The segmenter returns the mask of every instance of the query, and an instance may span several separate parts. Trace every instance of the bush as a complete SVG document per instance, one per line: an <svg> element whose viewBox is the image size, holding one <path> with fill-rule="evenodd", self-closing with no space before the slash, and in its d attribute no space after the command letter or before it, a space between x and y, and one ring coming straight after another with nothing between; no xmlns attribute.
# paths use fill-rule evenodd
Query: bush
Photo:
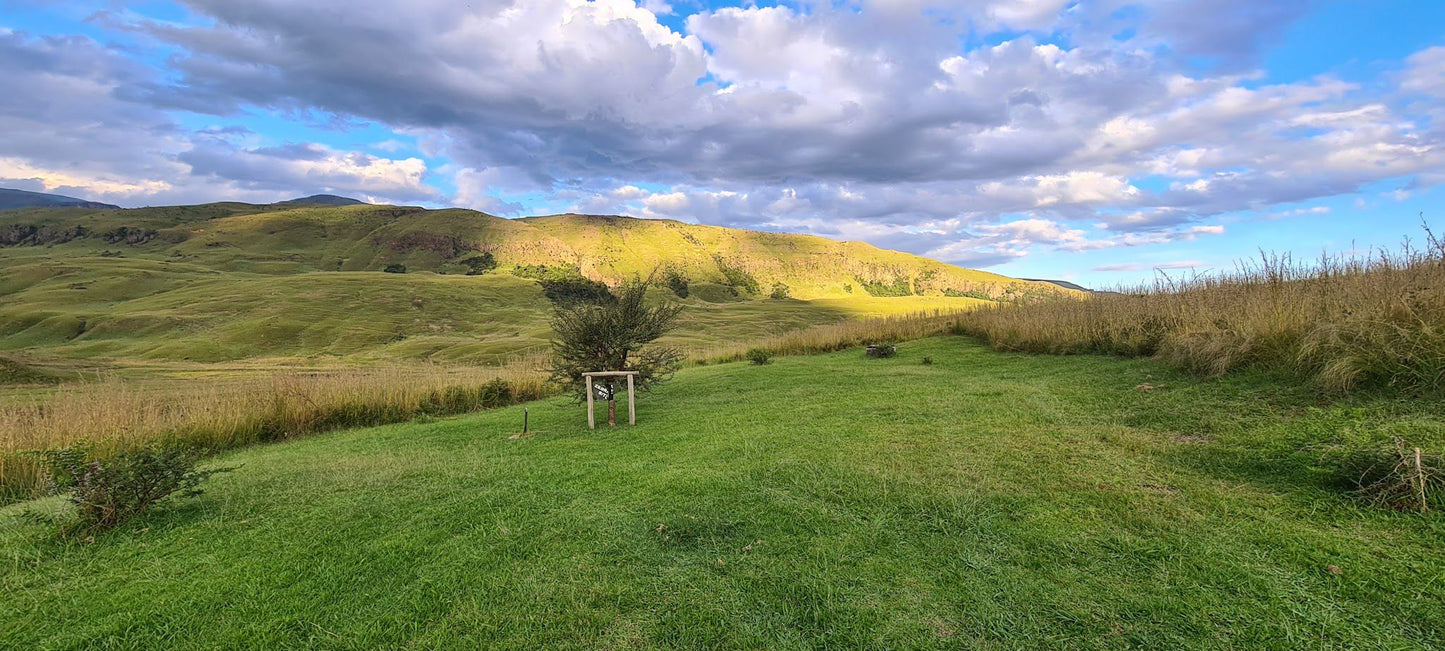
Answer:
<svg viewBox="0 0 1445 651"><path fill-rule="evenodd" d="M778 282L773 284L772 289L770 294L770 298L780 300L790 298L790 287L784 283Z"/></svg>
<svg viewBox="0 0 1445 651"><path fill-rule="evenodd" d="M36 452L31 455L40 462L52 493L66 493L68 501L75 506L76 520L61 524L61 535L89 535L110 529L143 512L173 495L192 496L200 493L199 485L212 475L233 470L230 468L196 469L202 455L197 451L176 446L159 444L125 450L104 460L95 460L84 450L68 448Z"/></svg>
<svg viewBox="0 0 1445 651"><path fill-rule="evenodd" d="M971 298L991 301L996 299L985 292L977 290L960 290L949 288L944 290L944 295L948 297L956 297Z"/></svg>
<svg viewBox="0 0 1445 651"><path fill-rule="evenodd" d="M481 387L480 394L480 403L485 408L496 408L511 405L515 399L511 383L499 377L488 382Z"/></svg>
<svg viewBox="0 0 1445 651"><path fill-rule="evenodd" d="M931 365L934 363L932 357L926 356L921 359L921 364L926 365Z"/></svg>
<svg viewBox="0 0 1445 651"><path fill-rule="evenodd" d="M720 272L725 277L725 284L732 288L735 296L740 292L750 295L757 295L760 290L760 285L754 276L743 268L731 264L719 254L714 254L714 259Z"/></svg>
<svg viewBox="0 0 1445 651"><path fill-rule="evenodd" d="M653 303L647 297L653 281L637 279L621 285L613 300L596 303L561 303L555 307L552 320L554 338L552 342L553 360L550 379L558 385L570 389L579 400L588 399L584 373L599 371L636 371L635 385L620 377L598 377L592 384L596 396L609 402L609 424L614 424L615 396L625 387L632 386L638 391L647 391L655 385L668 379L680 365L683 353L671 347L650 345L674 329L683 305L669 300Z"/></svg>
<svg viewBox="0 0 1445 651"><path fill-rule="evenodd" d="M689 279L679 271L669 269L665 274L665 282L669 289L679 298L687 298L689 295Z"/></svg>
<svg viewBox="0 0 1445 651"><path fill-rule="evenodd" d="M896 345L891 343L878 343L874 344L868 344L865 350L865 356L871 358L889 358L894 357L897 353Z"/></svg>
<svg viewBox="0 0 1445 651"><path fill-rule="evenodd" d="M754 348L746 352L745 358L755 365L763 365L771 363L772 353L762 349Z"/></svg>
<svg viewBox="0 0 1445 651"><path fill-rule="evenodd" d="M512 270L514 276L536 280L541 286L546 297L556 305L581 302L588 303L612 302L614 298L606 284L586 278L576 266L519 265Z"/></svg>
<svg viewBox="0 0 1445 651"><path fill-rule="evenodd" d="M914 295L908 278L904 277L899 277L890 282L872 282L858 278L859 283L868 295L878 297L900 297Z"/></svg>
<svg viewBox="0 0 1445 651"><path fill-rule="evenodd" d="M384 272L389 273L403 274L407 273L407 268L404 264L394 263L386 266L383 270Z"/></svg>
<svg viewBox="0 0 1445 651"><path fill-rule="evenodd" d="M461 261L461 264L468 266L469 271L465 274L471 276L484 274L496 268L497 262L493 254L489 252L484 252L478 255L469 257Z"/></svg>

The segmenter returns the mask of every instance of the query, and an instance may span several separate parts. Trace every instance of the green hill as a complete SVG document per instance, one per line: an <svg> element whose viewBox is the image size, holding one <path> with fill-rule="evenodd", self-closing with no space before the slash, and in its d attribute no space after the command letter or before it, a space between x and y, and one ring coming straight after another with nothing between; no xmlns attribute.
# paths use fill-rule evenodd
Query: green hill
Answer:
<svg viewBox="0 0 1445 651"><path fill-rule="evenodd" d="M932 309L965 309L982 303L1064 291L1050 284L1030 283L853 242L620 217L566 215L510 220L461 209L431 210L400 206L217 203L204 205L115 210L64 208L24 209L0 213L0 350L24 350L29 358L201 362L289 356L418 357L462 361L493 361L545 349L550 305L531 276L546 270L613 284L658 271L689 304L685 325L672 341L700 349L849 318Z"/></svg>

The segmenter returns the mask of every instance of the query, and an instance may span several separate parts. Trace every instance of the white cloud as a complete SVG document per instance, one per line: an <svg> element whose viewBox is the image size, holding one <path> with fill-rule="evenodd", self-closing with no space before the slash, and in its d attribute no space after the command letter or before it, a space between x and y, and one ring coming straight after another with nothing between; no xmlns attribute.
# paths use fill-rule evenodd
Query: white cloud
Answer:
<svg viewBox="0 0 1445 651"><path fill-rule="evenodd" d="M960 260L1003 261L1040 249L1069 251L1175 242L1222 233L1220 215L1246 210L1268 215L1393 179L1403 193L1445 181L1445 117L1434 101L1445 91L1445 47L1418 51L1384 84L1352 84L1330 76L1267 84L1259 55L1309 6L1301 0L1185 2L1174 0L869 0L734 7L695 11L676 32L656 16L694 5L656 1L585 0L312 0L187 0L194 24L147 21L131 11L95 23L159 42L170 56L160 71L131 54L84 38L42 39L0 32L0 60L20 92L0 96L0 131L7 135L0 174L50 188L67 182L107 199L267 198L326 187L394 201L443 201L512 216L523 210L522 197L545 196L547 206L851 237ZM278 143L260 134L202 134L179 127L171 116L186 111L214 114L221 125L245 111L376 123L404 135L369 147L381 156L304 143ZM404 143L451 163L430 170ZM440 176L455 183L455 195L444 200L432 186Z"/></svg>

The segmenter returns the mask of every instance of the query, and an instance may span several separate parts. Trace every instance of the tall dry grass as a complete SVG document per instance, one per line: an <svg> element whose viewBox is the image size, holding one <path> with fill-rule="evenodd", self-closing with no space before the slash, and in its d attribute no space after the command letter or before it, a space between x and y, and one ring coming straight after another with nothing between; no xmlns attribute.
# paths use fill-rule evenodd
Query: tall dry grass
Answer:
<svg viewBox="0 0 1445 651"><path fill-rule="evenodd" d="M1327 389L1341 392L1369 386L1388 386L1410 391L1438 391L1445 387L1445 244L1426 228L1427 245L1358 256L1327 257L1306 265L1285 256L1261 254L1260 261L1242 264L1234 272L1177 279L1162 276L1151 285L1080 300L1059 300L1012 307L982 309L959 317L956 332L976 336L1003 350L1063 354L1094 353L1130 356L1152 356L1177 367L1202 375L1217 375L1246 366L1287 369Z"/></svg>
<svg viewBox="0 0 1445 651"><path fill-rule="evenodd" d="M551 395L538 362L503 367L451 367L423 364L405 364L317 373L287 372L260 377L207 380L105 380L66 385L46 394L0 404L0 503L33 495L40 485L37 470L20 451L85 445L101 456L132 445L164 440L213 451L334 429L394 423L423 415L445 415L496 407Z"/></svg>
<svg viewBox="0 0 1445 651"><path fill-rule="evenodd" d="M749 350L759 349L774 355L806 355L839 351L874 342L897 342L919 339L945 333L955 329L958 316L967 312L935 310L810 327L778 335L759 341L690 351L688 356L694 363L702 365L742 361Z"/></svg>

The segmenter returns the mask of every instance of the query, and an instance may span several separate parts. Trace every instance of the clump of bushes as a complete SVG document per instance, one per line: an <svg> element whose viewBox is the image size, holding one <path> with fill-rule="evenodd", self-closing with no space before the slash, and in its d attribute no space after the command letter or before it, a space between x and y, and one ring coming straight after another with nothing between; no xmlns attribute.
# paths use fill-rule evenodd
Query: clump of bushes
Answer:
<svg viewBox="0 0 1445 651"><path fill-rule="evenodd" d="M614 297L606 284L586 278L576 266L519 265L512 270L513 275L536 280L543 290L544 295L555 304L579 303L600 303L614 301Z"/></svg>
<svg viewBox="0 0 1445 651"><path fill-rule="evenodd" d="M15 223L0 226L0 246L37 246L64 243L88 235L87 231L81 226L62 227L49 225L43 225L39 226Z"/></svg>
<svg viewBox="0 0 1445 651"><path fill-rule="evenodd" d="M689 280L686 275L674 269L668 269L664 275L664 281L668 288L679 298L687 298L689 295Z"/></svg>
<svg viewBox="0 0 1445 651"><path fill-rule="evenodd" d="M493 254L489 252L483 252L478 255L469 257L460 261L460 263L468 268L466 275L471 276L482 275L496 268L498 264Z"/></svg>
<svg viewBox="0 0 1445 651"><path fill-rule="evenodd" d="M64 448L31 453L40 465L50 492L66 494L68 502L75 507L73 519L54 518L64 536L92 535L115 527L173 496L194 496L201 492L199 486L214 474L230 471L234 468L197 468L202 456L201 452L171 444L155 444L123 450L104 459L94 459L82 448Z"/></svg>
<svg viewBox="0 0 1445 651"><path fill-rule="evenodd" d="M930 356L926 356L922 358L921 363L923 365L931 365L935 362Z"/></svg>
<svg viewBox="0 0 1445 651"><path fill-rule="evenodd" d="M971 298L991 301L996 299L983 291L977 290L960 290L949 288L944 290L944 295L948 297L956 297Z"/></svg>
<svg viewBox="0 0 1445 651"><path fill-rule="evenodd" d="M745 355L746 359L755 365L765 365L771 362L773 354L766 350L758 348L752 348Z"/></svg>
<svg viewBox="0 0 1445 651"><path fill-rule="evenodd" d="M897 348L895 344L891 343L875 343L866 345L865 352L865 356L869 358L890 358L896 356L897 352Z"/></svg>
<svg viewBox="0 0 1445 651"><path fill-rule="evenodd" d="M125 244L135 246L147 243L156 238L158 234L155 230L145 228L121 226L105 233L101 236L107 244Z"/></svg>
<svg viewBox="0 0 1445 651"><path fill-rule="evenodd" d="M896 297L909 296L913 294L909 279L905 277L896 277L891 282L875 281L870 281L859 278L856 279L868 295L878 297Z"/></svg>
<svg viewBox="0 0 1445 651"><path fill-rule="evenodd" d="M714 260L725 279L725 284L730 287L734 295L745 293L749 295L757 295L760 291L760 285L752 274L739 266L735 266L718 254L714 254Z"/></svg>
<svg viewBox="0 0 1445 651"><path fill-rule="evenodd" d="M407 273L407 268L404 264L394 263L386 266L383 270L386 273L404 274Z"/></svg>
<svg viewBox="0 0 1445 651"><path fill-rule="evenodd" d="M777 300L780 300L790 298L790 288L786 283L777 282L773 284L770 294L770 298Z"/></svg>

